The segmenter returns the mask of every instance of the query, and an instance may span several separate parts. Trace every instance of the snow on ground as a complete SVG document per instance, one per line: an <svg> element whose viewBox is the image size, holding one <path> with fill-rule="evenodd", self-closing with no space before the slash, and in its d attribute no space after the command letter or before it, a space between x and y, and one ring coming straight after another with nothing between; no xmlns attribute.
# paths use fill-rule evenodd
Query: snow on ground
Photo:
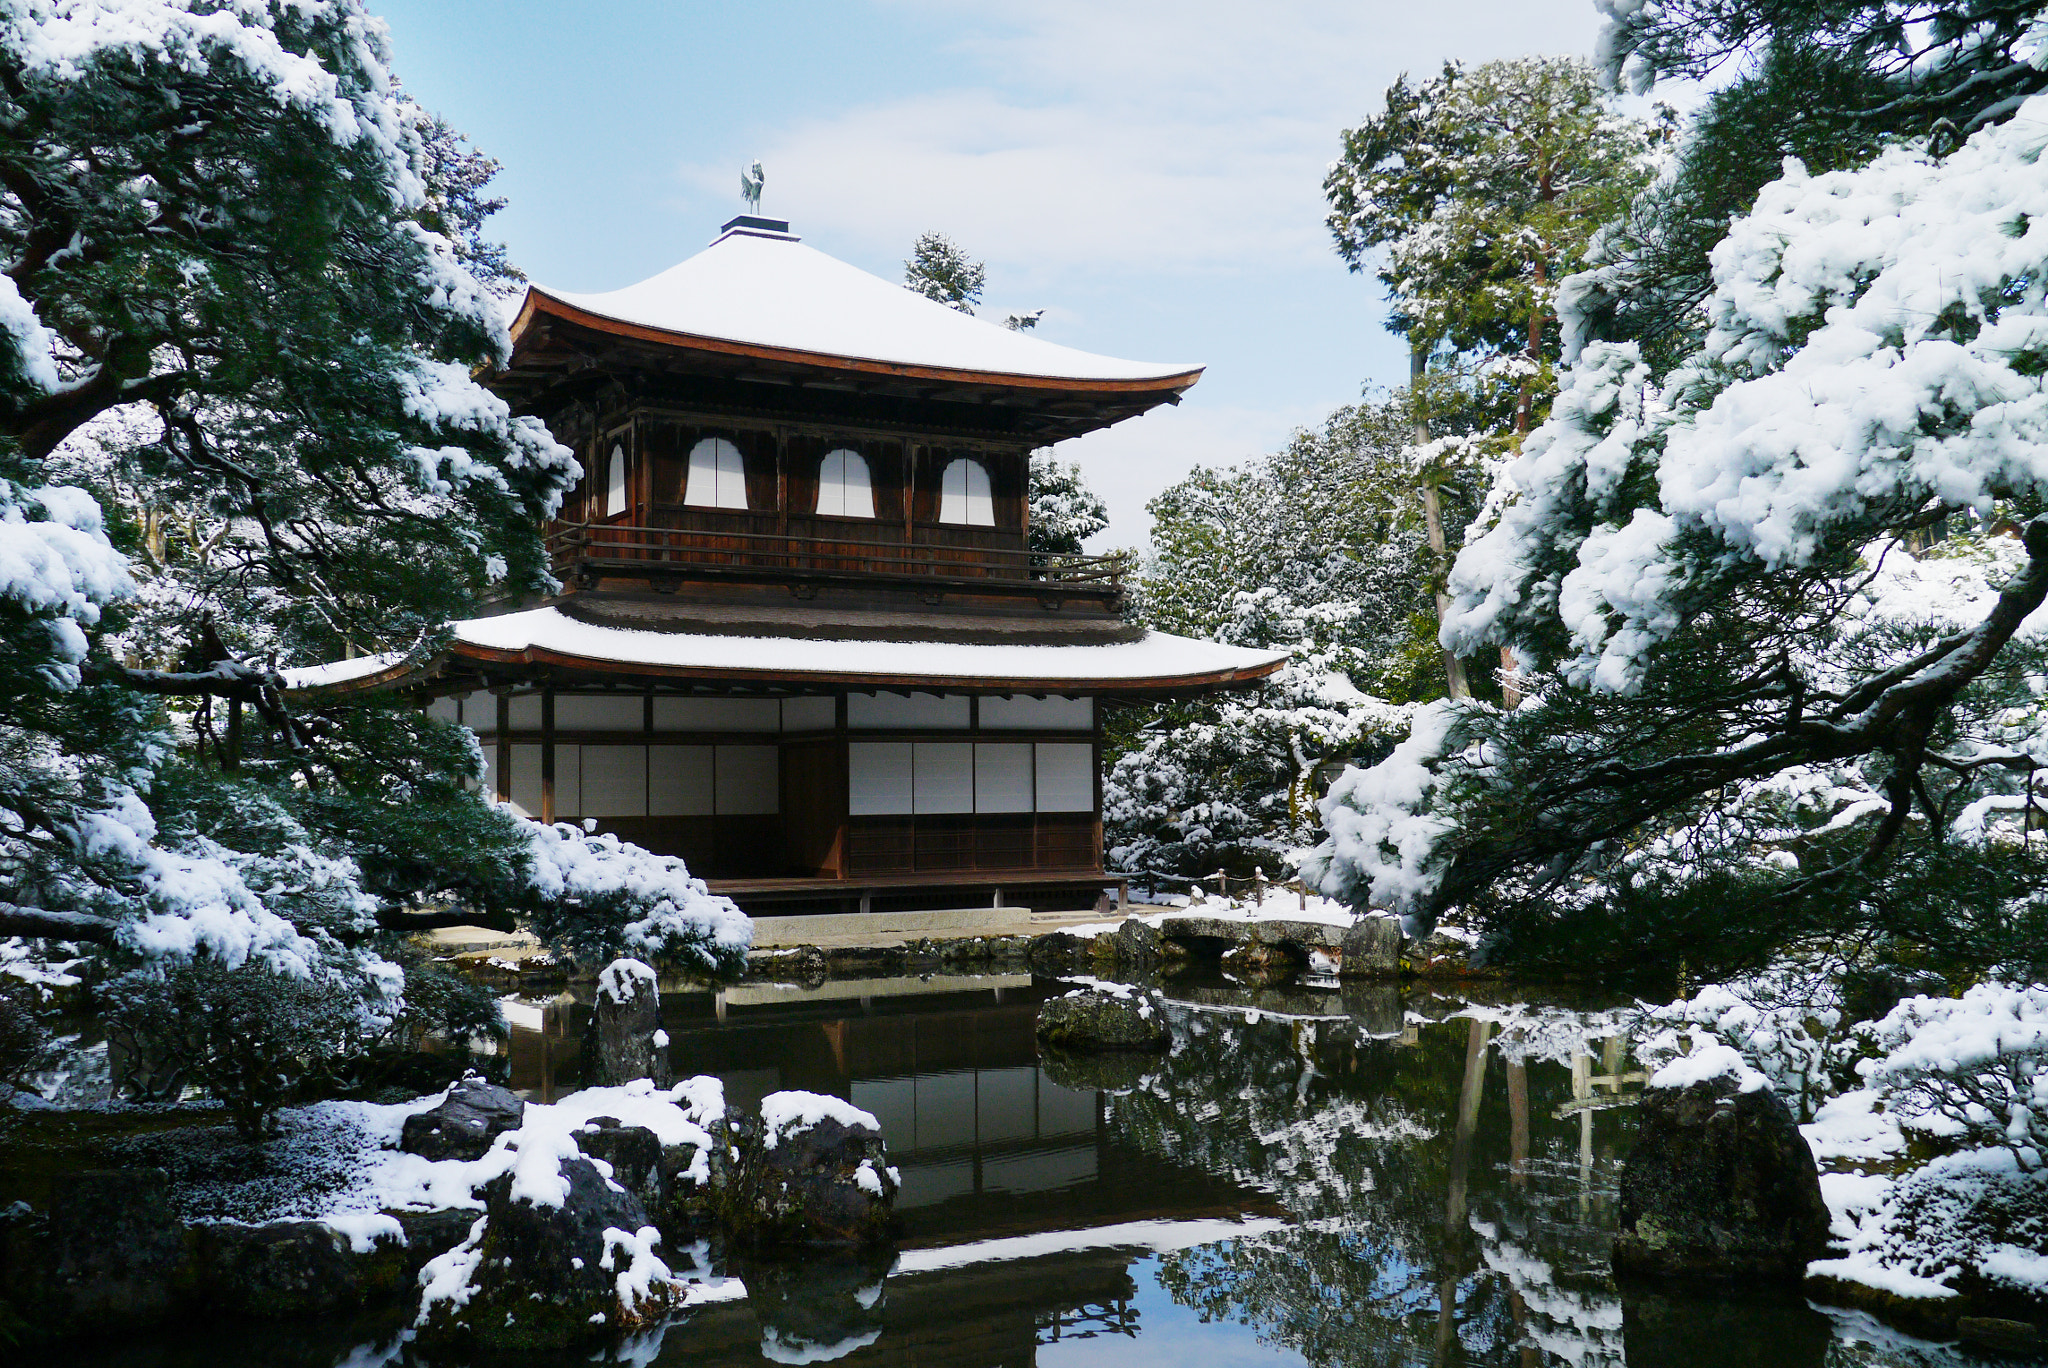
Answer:
<svg viewBox="0 0 2048 1368"><path fill-rule="evenodd" d="M1348 929L1357 919L1349 907L1319 894L1304 894L1291 887L1275 884L1266 889L1263 898L1204 896L1199 899L1177 899L1172 905L1132 904L1149 910L1130 912L1124 919L1060 927L1062 931L1082 937L1116 931L1125 920L1136 920L1157 928L1166 925L1175 919L1197 917L1220 921L1246 923L1282 920L1315 923Z"/></svg>

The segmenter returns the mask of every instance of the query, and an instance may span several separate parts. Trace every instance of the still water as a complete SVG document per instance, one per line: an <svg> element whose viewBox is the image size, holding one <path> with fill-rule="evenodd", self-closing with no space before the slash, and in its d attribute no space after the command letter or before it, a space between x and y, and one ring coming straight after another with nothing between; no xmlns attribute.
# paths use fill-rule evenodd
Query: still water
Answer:
<svg viewBox="0 0 2048 1368"><path fill-rule="evenodd" d="M1065 986L1022 977L881 980L665 994L663 1014L679 1069L722 1076L735 1103L788 1087L834 1093L877 1115L902 1178L903 1240L891 1254L725 1268L724 1298L610 1353L563 1355L558 1363L664 1364L1148 1365L1763 1365L1774 1368L1975 1363L1972 1357L1794 1297L1715 1297L1616 1287L1606 1268L1617 1177L1642 1079L1628 1055L1625 1011L1525 998L1486 1000L1374 985L1252 989L1220 981L1166 987L1176 1044L1167 1056L1070 1062L1041 1059L1032 1035L1037 1003ZM436 1365L400 1337L373 1326L213 1331L67 1359L83 1365ZM511 1084L544 1101L578 1086L584 1004L567 995L512 1002Z"/></svg>

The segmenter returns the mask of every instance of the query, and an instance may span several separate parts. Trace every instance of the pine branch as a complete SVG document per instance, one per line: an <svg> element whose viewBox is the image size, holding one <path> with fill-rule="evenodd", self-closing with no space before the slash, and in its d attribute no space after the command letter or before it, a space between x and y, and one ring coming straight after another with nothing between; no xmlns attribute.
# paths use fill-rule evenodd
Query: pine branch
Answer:
<svg viewBox="0 0 2048 1368"><path fill-rule="evenodd" d="M120 924L109 918L87 913L48 910L0 902L0 936L59 939L107 944L114 942Z"/></svg>

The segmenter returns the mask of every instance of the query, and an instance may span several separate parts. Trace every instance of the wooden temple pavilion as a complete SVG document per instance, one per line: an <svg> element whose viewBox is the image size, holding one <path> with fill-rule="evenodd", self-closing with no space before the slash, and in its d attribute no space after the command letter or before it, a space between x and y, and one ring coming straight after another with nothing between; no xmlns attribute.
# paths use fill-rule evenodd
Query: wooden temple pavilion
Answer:
<svg viewBox="0 0 2048 1368"><path fill-rule="evenodd" d="M743 215L700 254L634 287L592 296L529 288L512 328L513 350L492 387L575 451L587 474L545 536L562 592L454 625L451 644L433 660L372 658L295 672L305 688L402 691L480 735L494 792L527 816L588 822L656 852L673 854L750 911L800 912L987 905L1086 907L1104 886L1100 759L1105 708L1242 686L1278 670L1285 656L1146 632L1121 619L1125 566L1119 557L1033 553L1027 537L1030 451L1178 401L1201 371L1095 356L977 320L803 245L783 221Z"/></svg>

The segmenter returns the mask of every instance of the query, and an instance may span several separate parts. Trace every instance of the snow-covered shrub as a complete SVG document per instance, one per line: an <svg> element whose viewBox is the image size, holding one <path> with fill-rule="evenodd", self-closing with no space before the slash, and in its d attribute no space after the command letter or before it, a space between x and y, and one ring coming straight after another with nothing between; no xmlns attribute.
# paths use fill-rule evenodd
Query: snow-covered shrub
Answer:
<svg viewBox="0 0 2048 1368"><path fill-rule="evenodd" d="M1160 631L1294 653L1289 666L1254 690L1166 706L1113 723L1114 755L1104 781L1105 841L1116 868L1179 880L1225 870L1248 876L1256 865L1278 873L1294 848L1315 839L1317 797L1335 767L1380 755L1405 730L1408 707L1394 701L1442 687L1437 653L1415 626L1428 607L1426 545L1404 445L1407 436L1399 406L1385 402L1340 410L1318 431L1299 431L1285 450L1232 470L1200 470L1153 501L1153 552L1136 590L1133 617Z"/></svg>
<svg viewBox="0 0 2048 1368"><path fill-rule="evenodd" d="M253 1140L273 1132L278 1110L299 1095L310 1079L357 1053L373 1011L349 985L334 978L295 975L253 965L230 970L203 958L155 972L137 971L106 987L108 1033L122 1060L119 1079L125 1093L144 1100L176 1101L188 1086L197 1086L221 1103L238 1130Z"/></svg>
<svg viewBox="0 0 2048 1368"><path fill-rule="evenodd" d="M1635 1049L1638 1058L1653 1071L1704 1048L1723 1046L1733 1049L1745 1066L1761 1075L1800 1121L1810 1120L1824 1102L1842 1088L1848 1048L1839 994L1829 969L1786 966L1765 974L1704 987L1694 996L1648 1010L1643 1026L1646 1033Z"/></svg>
<svg viewBox="0 0 2048 1368"><path fill-rule="evenodd" d="M1857 1065L1867 1085L1879 1094L1904 1127L1948 1149L2004 1147L2024 1171L2040 1170L2048 1147L2048 987L1989 982L1973 986L1957 998L1911 997L1864 1031L1880 1054Z"/></svg>

